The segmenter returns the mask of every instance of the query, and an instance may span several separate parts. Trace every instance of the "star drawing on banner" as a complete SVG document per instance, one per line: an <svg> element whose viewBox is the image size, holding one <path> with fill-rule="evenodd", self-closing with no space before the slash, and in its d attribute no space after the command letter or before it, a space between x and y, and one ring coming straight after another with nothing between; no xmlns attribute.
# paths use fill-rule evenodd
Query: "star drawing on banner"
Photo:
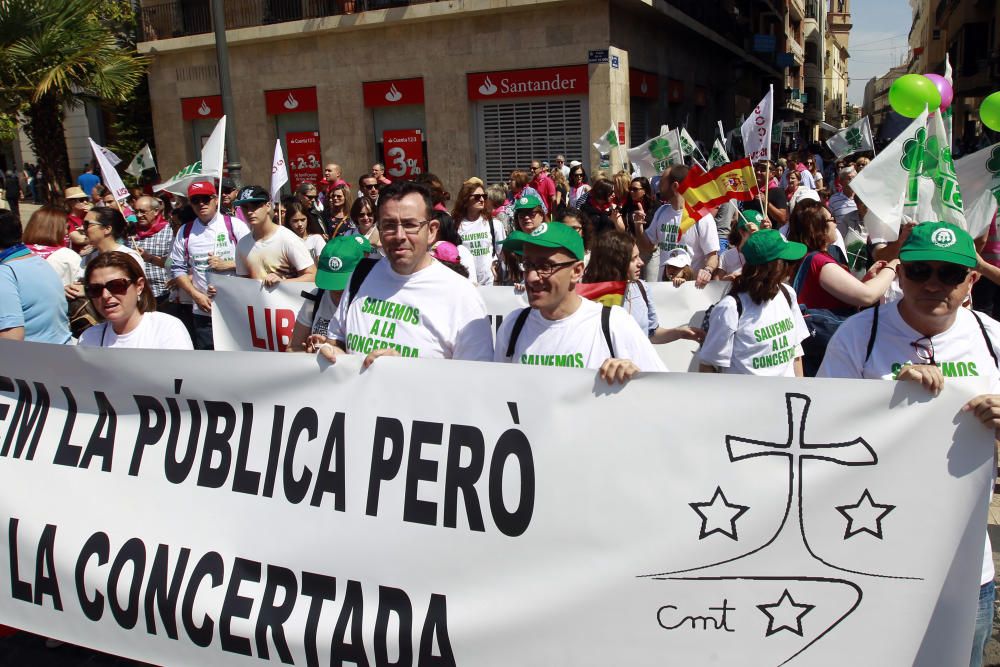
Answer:
<svg viewBox="0 0 1000 667"><path fill-rule="evenodd" d="M847 525L844 536L845 540L864 531L879 539L883 540L881 521L897 506L886 504L879 504L874 502L867 487L858 502L852 505L844 505L835 507L847 520Z"/></svg>
<svg viewBox="0 0 1000 667"><path fill-rule="evenodd" d="M691 508L702 518L699 539L703 539L715 533L720 533L738 542L736 522L742 515L748 511L749 507L737 504L729 503L721 489L718 485L710 502L690 503Z"/></svg>
<svg viewBox="0 0 1000 667"><path fill-rule="evenodd" d="M765 638L783 630L787 630L801 637L803 637L802 618L816 606L814 605L796 603L786 588L778 602L770 604L756 605L768 618L768 626L766 631Z"/></svg>

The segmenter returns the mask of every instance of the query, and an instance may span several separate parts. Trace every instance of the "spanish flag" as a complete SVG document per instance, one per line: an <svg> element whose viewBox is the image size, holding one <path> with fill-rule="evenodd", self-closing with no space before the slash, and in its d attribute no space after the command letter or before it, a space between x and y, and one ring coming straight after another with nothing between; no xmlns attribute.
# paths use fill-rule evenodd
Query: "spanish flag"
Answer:
<svg viewBox="0 0 1000 667"><path fill-rule="evenodd" d="M720 166L707 172L696 166L691 168L688 175L681 184L679 191L688 206L698 213L698 218L703 217L708 210L718 206L731 199L742 201L751 201L759 195L759 189L752 166L748 158L743 159Z"/></svg>
<svg viewBox="0 0 1000 667"><path fill-rule="evenodd" d="M595 301L607 306L622 306L624 302L624 297L627 286L627 281L607 281L609 282L587 283L580 283L576 285L575 290L579 296L590 300Z"/></svg>

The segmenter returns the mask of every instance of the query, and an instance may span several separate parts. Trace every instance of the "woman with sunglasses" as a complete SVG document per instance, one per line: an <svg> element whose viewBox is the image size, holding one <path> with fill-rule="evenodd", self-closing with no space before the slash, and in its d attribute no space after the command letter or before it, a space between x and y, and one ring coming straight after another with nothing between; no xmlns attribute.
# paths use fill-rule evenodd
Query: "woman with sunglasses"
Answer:
<svg viewBox="0 0 1000 667"><path fill-rule="evenodd" d="M329 239L339 235L349 233L351 226L348 202L348 191L345 185L338 185L329 190L327 204L323 214Z"/></svg>
<svg viewBox="0 0 1000 667"><path fill-rule="evenodd" d="M812 177L814 184L814 189L823 195L827 195L824 185L824 178L822 173L817 167L816 161L812 156L806 160L806 168Z"/></svg>
<svg viewBox="0 0 1000 667"><path fill-rule="evenodd" d="M350 210L350 217L353 228L344 234L349 237L355 235L363 237L369 241L370 247L366 252L367 257L377 259L383 257L381 240L375 218L375 206L371 199L363 196L356 199Z"/></svg>
<svg viewBox="0 0 1000 667"><path fill-rule="evenodd" d="M87 347L106 347L193 350L191 336L180 319L156 311L156 301L147 286L143 270L133 256L122 252L113 251L101 254L88 264L84 277L85 294L105 321L84 331L78 344Z"/></svg>
<svg viewBox="0 0 1000 667"><path fill-rule="evenodd" d="M493 285L497 277L498 259L495 249L506 236L499 222L493 219L489 212L486 191L479 179L470 179L464 183L459 192L452 214L453 220L458 221L458 233L462 241L462 245L470 251L473 257L477 282L481 286Z"/></svg>
<svg viewBox="0 0 1000 667"><path fill-rule="evenodd" d="M309 251L313 261L317 261L326 243L321 224L315 213L311 210L299 199L292 199L283 203L284 211L283 224L302 240Z"/></svg>
<svg viewBox="0 0 1000 667"><path fill-rule="evenodd" d="M121 212L117 208L105 207L100 207L89 210L84 219L84 230L89 243L96 251L83 257L85 263L89 262L101 254L109 252L122 252L133 256L139 264L143 266L143 261L138 252L124 245L127 233L127 223Z"/></svg>
<svg viewBox="0 0 1000 667"><path fill-rule="evenodd" d="M584 169L581 165L577 165L570 168L569 177L568 176L569 185L568 206L571 208L579 208L583 202L579 201L582 196L590 190L590 186L587 181L587 176Z"/></svg>

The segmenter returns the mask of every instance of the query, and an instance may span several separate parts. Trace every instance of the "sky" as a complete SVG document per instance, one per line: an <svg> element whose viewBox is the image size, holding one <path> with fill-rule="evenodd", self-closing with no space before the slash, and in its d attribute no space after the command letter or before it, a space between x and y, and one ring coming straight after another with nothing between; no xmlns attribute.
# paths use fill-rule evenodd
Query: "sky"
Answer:
<svg viewBox="0 0 1000 667"><path fill-rule="evenodd" d="M908 59L909 52L908 35L912 19L912 12L908 0L853 0L851 4L852 28L850 34L848 49L850 56L848 63L850 82L848 89L848 99L851 104L862 105L865 85L870 78L886 73L890 68Z"/></svg>

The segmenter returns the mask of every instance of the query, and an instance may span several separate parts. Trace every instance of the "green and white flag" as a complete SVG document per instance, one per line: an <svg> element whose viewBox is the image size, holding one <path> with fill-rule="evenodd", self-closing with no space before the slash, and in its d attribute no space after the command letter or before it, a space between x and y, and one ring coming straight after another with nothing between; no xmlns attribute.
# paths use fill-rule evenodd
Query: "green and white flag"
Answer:
<svg viewBox="0 0 1000 667"><path fill-rule="evenodd" d="M923 147L926 140L927 111L925 110L880 153L851 182L851 188L867 206L873 215L865 217L865 223L872 238L887 241L896 240L904 209L904 201L910 201L906 195L912 181L918 177L923 155ZM918 189L914 187L912 196L915 201ZM911 205L907 210L912 213L916 205Z"/></svg>
<svg viewBox="0 0 1000 667"><path fill-rule="evenodd" d="M949 136L941 113L933 113L928 116L926 133L921 150L912 145L903 147L905 166L920 166L911 170L906 189L903 212L913 218L916 222L935 221L951 222L963 229L967 229L962 197L951 152ZM921 156L918 164L915 157L918 152Z"/></svg>
<svg viewBox="0 0 1000 667"><path fill-rule="evenodd" d="M226 122L227 117L223 116L202 148L201 160L184 168L172 178L153 187L154 192L165 190L174 194L186 197L188 187L191 183L202 180L213 180L221 179L223 174L224 149Z"/></svg>
<svg viewBox="0 0 1000 667"><path fill-rule="evenodd" d="M689 134L686 129L682 127L680 130L680 134L679 138L680 146L683 157L691 156L697 149L694 139Z"/></svg>
<svg viewBox="0 0 1000 667"><path fill-rule="evenodd" d="M714 142L712 149L709 154L707 160L707 166L709 170L727 164L731 161L726 152L725 148L720 139L716 138Z"/></svg>
<svg viewBox="0 0 1000 667"><path fill-rule="evenodd" d="M838 159L863 151L874 151L874 147L869 120L867 116L841 130L827 139L826 144Z"/></svg>
<svg viewBox="0 0 1000 667"><path fill-rule="evenodd" d="M593 142L593 145L600 155L610 154L611 148L619 146L619 143L617 129L613 122L610 129L605 133L600 136L597 140Z"/></svg>
<svg viewBox="0 0 1000 667"><path fill-rule="evenodd" d="M206 180L210 175L204 173L202 167L202 163L200 160L185 167L172 177L163 182L153 186L154 192L165 191L187 198L187 190L190 184L199 180Z"/></svg>
<svg viewBox="0 0 1000 667"><path fill-rule="evenodd" d="M135 156L131 162L125 170L128 173L138 179L146 169L155 169L155 164L152 152L147 143Z"/></svg>
<svg viewBox="0 0 1000 667"><path fill-rule="evenodd" d="M648 178L661 174L669 166L683 163L679 130L675 129L652 138L639 146L627 150L628 157L635 168L634 174Z"/></svg>
<svg viewBox="0 0 1000 667"><path fill-rule="evenodd" d="M1000 142L958 160L955 165L964 203L964 211L969 233L975 238L987 232L1000 203Z"/></svg>

